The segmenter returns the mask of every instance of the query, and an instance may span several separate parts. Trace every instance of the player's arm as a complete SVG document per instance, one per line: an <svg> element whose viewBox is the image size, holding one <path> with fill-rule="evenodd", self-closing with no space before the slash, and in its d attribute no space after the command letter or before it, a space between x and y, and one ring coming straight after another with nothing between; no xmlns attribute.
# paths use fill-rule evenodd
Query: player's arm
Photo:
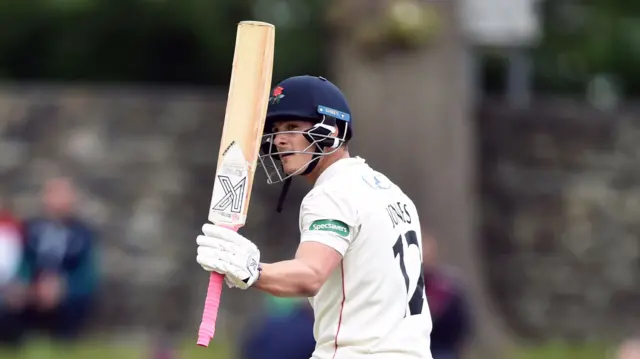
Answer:
<svg viewBox="0 0 640 359"><path fill-rule="evenodd" d="M254 286L259 289L276 296L286 297L291 296L305 296L310 297L315 295L334 269L339 265L343 255L333 248L319 242L302 242L298 248L294 259L270 264L262 264L262 272L259 279Z"/></svg>
<svg viewBox="0 0 640 359"><path fill-rule="evenodd" d="M253 285L257 288L276 296L315 296L332 272L337 268L350 245L354 236L354 228L357 221L357 212L346 197L340 193L334 193L324 191L311 194L305 198L302 204L300 221L301 241L294 259L270 264L262 264L262 271L260 279Z"/></svg>
<svg viewBox="0 0 640 359"><path fill-rule="evenodd" d="M203 225L203 234L197 237L198 251L197 262L207 271L223 274L229 286L244 289L254 287L277 296L314 296L337 267L353 241L358 216L347 196L316 191L306 197L302 204L300 221L301 241L294 259L270 264L260 264L260 251L254 243L240 234L225 227L208 224Z"/></svg>

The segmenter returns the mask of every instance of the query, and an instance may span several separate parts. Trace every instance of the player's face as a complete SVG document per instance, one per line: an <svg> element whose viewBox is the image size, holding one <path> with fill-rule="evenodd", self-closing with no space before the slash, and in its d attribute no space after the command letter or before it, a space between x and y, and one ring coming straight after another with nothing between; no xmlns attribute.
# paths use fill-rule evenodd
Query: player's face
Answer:
<svg viewBox="0 0 640 359"><path fill-rule="evenodd" d="M301 153L305 151L310 152L309 146L310 144L301 132L311 129L312 124L306 121L291 120L293 121L280 121L275 123L272 131L276 133L274 141L277 148L278 152L287 152L294 151L299 153L286 153L280 155L283 167L285 173L290 174L298 171L302 172L304 167L308 165L312 158L311 153Z"/></svg>

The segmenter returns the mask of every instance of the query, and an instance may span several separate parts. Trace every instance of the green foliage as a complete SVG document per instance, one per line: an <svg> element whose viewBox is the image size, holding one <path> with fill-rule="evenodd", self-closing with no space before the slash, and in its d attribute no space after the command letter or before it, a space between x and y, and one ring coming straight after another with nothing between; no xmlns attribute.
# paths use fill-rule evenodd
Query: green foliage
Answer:
<svg viewBox="0 0 640 359"><path fill-rule="evenodd" d="M131 82L197 84L226 86L229 80L237 22L248 19L272 22L276 25L276 60L274 66L274 81L296 74L326 74L326 65L334 56L329 49L329 32L325 23L325 1L318 0L67 0L0 1L0 22L4 25L0 39L0 81L26 80L101 82ZM626 95L640 95L640 19L640 2L621 0L547 0L541 3L545 37L534 52L537 88L546 92L584 93L587 85L596 75L605 73L619 79ZM499 57L489 61L489 82L500 82L496 74L502 71L504 60Z"/></svg>
<svg viewBox="0 0 640 359"><path fill-rule="evenodd" d="M541 45L536 51L536 64L539 87L564 92L583 91L588 81L598 74L609 74L620 79L627 94L640 94L640 69L637 64L640 63L640 3L618 0L587 0L581 1L555 0L543 2L542 14L544 21L544 39Z"/></svg>
<svg viewBox="0 0 640 359"><path fill-rule="evenodd" d="M0 21L3 25L3 34L0 38L0 78L7 80L40 80L120 82L175 83L226 85L229 79L235 40L236 24L242 20L279 20L269 12L279 7L281 11L290 11L294 1L287 2L271 0L262 1L262 11L256 12L257 1L244 0L224 1L179 0L23 0L19 2L0 2ZM306 72L322 72L324 49L321 16L310 16L307 23L293 26L277 23L275 79L295 73ZM317 1L308 3L305 9L317 13L320 9Z"/></svg>

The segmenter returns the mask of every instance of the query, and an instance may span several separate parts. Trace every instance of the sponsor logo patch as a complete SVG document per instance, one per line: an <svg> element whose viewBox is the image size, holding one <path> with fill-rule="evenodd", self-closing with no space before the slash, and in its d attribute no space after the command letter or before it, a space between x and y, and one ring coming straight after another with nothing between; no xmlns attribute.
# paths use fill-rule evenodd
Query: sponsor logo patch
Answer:
<svg viewBox="0 0 640 359"><path fill-rule="evenodd" d="M325 231L332 232L344 237L348 236L350 232L349 227L343 222L336 220L322 219L324 220L316 220L310 225L309 230L314 231Z"/></svg>

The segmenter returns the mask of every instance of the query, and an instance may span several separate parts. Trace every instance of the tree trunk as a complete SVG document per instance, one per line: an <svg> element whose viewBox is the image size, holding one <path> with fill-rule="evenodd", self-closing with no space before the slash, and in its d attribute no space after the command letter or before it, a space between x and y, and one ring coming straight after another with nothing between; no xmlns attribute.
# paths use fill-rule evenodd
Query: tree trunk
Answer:
<svg viewBox="0 0 640 359"><path fill-rule="evenodd" d="M450 1L431 2L436 8L443 28L429 46L410 52L387 52L372 59L360 53L355 38L345 35L335 40L334 48L333 79L345 93L351 105L355 136L351 151L365 158L373 166L389 176L413 198L421 213L422 223L438 240L443 260L462 269L475 311L476 344L474 352L488 358L501 358L508 346L508 336L492 306L492 302L485 284L481 253L476 247L479 233L477 228L475 130L472 119L471 90L464 43L455 14L455 2ZM342 0L335 6L342 6L346 0Z"/></svg>

